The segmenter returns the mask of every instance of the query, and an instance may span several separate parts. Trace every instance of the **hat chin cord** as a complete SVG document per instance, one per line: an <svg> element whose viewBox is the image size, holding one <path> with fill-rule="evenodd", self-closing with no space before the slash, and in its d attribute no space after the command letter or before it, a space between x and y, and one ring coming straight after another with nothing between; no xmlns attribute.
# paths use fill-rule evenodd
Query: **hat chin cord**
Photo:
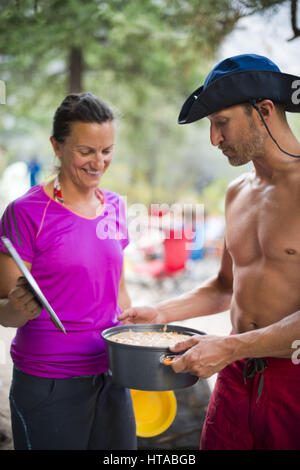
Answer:
<svg viewBox="0 0 300 470"><path fill-rule="evenodd" d="M272 135L269 129L261 112L257 105L255 100L250 100L250 104L255 108L259 115L269 135L276 145L280 151L292 157L296 158L300 158L300 155L295 155L288 152L284 150L280 147L278 143Z"/></svg>

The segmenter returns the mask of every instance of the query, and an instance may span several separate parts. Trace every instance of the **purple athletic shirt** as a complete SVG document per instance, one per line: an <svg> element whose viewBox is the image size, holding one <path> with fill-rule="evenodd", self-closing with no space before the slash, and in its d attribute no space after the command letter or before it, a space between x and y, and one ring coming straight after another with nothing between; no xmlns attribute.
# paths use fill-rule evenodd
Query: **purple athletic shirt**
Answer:
<svg viewBox="0 0 300 470"><path fill-rule="evenodd" d="M8 205L0 221L0 236L4 235L8 237L23 260L32 263L31 272L45 296L66 329L67 335L55 328L44 308L39 316L18 329L11 346L11 354L14 364L21 370L32 375L55 378L63 378L102 373L108 370L108 364L105 343L100 334L105 329L119 324L117 317L121 311L118 305L118 290L123 264L123 249L128 245L128 238L124 202L118 194L104 189L105 207L100 216L91 219L78 215L47 195L42 185L36 185L25 194ZM6 251L0 239L0 251Z"/></svg>

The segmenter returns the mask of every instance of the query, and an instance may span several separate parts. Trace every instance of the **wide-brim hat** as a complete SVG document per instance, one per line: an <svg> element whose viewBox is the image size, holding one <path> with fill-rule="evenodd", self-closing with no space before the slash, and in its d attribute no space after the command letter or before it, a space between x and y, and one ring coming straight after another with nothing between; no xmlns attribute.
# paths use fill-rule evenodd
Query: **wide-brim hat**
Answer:
<svg viewBox="0 0 300 470"><path fill-rule="evenodd" d="M226 108L243 103L249 103L254 100L259 101L263 99L271 99L274 103L283 105L286 111L293 112L300 112L300 77L281 72L277 65L267 58L263 56L252 54L243 54L226 59L217 64L207 77L203 85L194 91L187 99L183 105L178 120L178 124L184 124L191 123Z"/></svg>

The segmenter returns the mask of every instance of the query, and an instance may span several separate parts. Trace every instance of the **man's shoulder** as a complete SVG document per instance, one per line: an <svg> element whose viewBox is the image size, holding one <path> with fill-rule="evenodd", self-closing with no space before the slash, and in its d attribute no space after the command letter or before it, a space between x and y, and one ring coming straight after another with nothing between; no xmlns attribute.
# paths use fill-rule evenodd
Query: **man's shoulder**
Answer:
<svg viewBox="0 0 300 470"><path fill-rule="evenodd" d="M240 191L253 177L253 172L250 171L248 172L243 173L229 183L229 184L226 191L226 199L229 200L236 196Z"/></svg>
<svg viewBox="0 0 300 470"><path fill-rule="evenodd" d="M300 186L300 169L296 168L294 171L289 173L286 177L285 182L284 182L286 187L287 187L294 193L300 194L300 190L299 192Z"/></svg>

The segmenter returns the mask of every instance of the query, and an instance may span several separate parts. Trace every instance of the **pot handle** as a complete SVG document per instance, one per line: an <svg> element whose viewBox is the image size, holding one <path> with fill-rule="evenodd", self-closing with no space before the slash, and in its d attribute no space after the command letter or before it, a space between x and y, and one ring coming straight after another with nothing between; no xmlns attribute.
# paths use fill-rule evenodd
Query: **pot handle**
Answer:
<svg viewBox="0 0 300 470"><path fill-rule="evenodd" d="M178 355L172 354L174 355L162 355L160 358L160 363L167 366L170 365L172 365L175 361L176 363L176 358L180 357L183 354L176 354Z"/></svg>

